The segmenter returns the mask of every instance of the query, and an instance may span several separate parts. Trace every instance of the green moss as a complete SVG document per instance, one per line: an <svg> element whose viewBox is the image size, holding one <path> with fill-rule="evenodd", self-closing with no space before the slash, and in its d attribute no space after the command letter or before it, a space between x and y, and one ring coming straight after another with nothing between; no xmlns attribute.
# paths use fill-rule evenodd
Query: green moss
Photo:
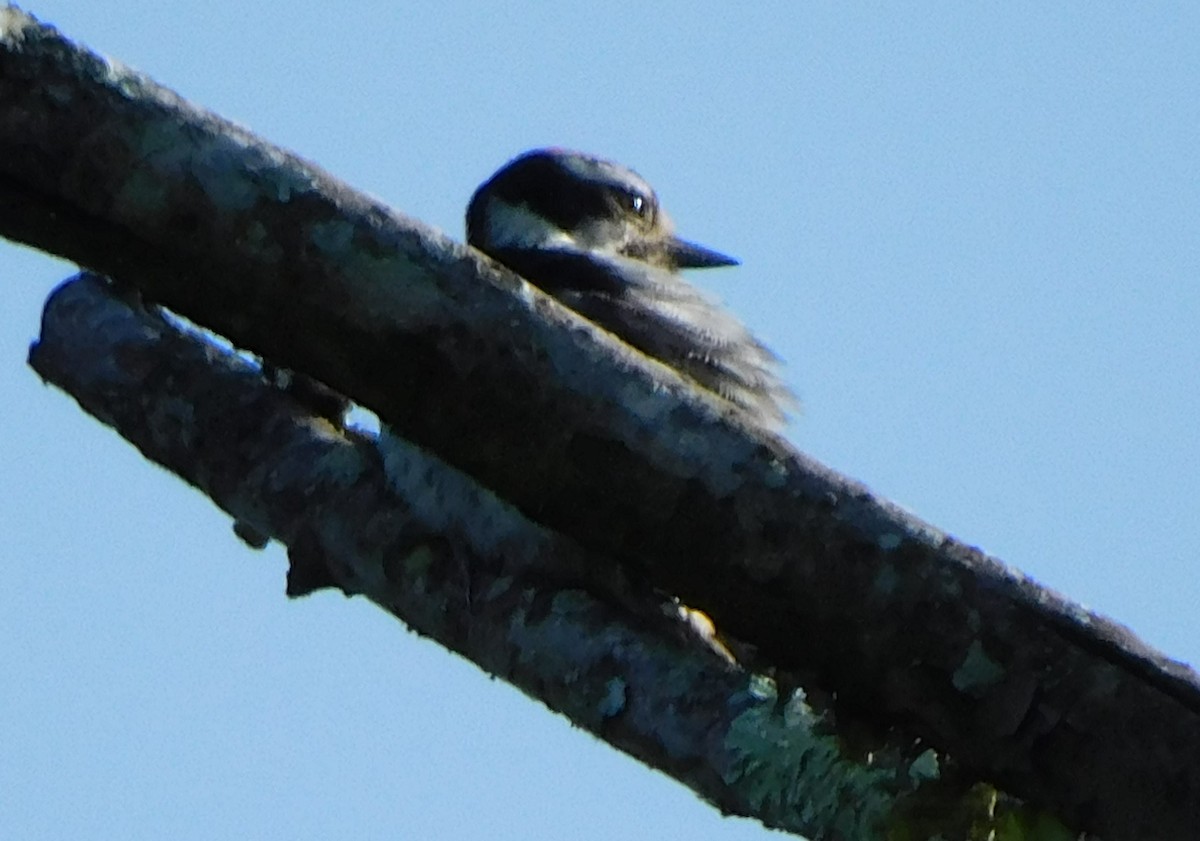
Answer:
<svg viewBox="0 0 1200 841"><path fill-rule="evenodd" d="M952 677L952 683L959 691L977 696L1000 680L1004 674L1004 668L986 654L980 641L975 639L971 644L962 663Z"/></svg>

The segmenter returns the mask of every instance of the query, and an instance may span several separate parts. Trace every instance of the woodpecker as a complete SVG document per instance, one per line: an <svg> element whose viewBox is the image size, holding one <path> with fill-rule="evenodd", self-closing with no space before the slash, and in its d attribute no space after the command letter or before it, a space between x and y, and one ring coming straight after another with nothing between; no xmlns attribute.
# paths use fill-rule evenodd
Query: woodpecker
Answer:
<svg viewBox="0 0 1200 841"><path fill-rule="evenodd" d="M681 270L738 265L738 260L678 237L654 190L636 173L622 165L576 152L553 148L528 151L507 163L473 193L466 217L468 243L519 274L540 289L645 354L663 362L734 405L759 426L778 431L795 401L777 375L778 358L734 317L681 277Z"/></svg>

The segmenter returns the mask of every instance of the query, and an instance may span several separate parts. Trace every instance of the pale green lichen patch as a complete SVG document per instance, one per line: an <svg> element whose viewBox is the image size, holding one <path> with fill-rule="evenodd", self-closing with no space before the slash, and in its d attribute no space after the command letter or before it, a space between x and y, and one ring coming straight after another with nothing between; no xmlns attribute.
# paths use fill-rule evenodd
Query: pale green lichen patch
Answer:
<svg viewBox="0 0 1200 841"><path fill-rule="evenodd" d="M627 701L627 684L621 677L612 677L606 684L607 693L600 700L598 704L598 711L607 718L611 718L621 713L625 708Z"/></svg>
<svg viewBox="0 0 1200 841"><path fill-rule="evenodd" d="M752 704L733 720L723 745L733 757L725 774L726 781L749 799L749 807L769 825L801 831L823 826L831 837L848 839L878 839L895 802L894 772L843 758L836 735L823 732L821 716L813 712L800 693L788 703L787 715L779 715L771 698ZM763 687L751 687L751 696L757 698Z"/></svg>
<svg viewBox="0 0 1200 841"><path fill-rule="evenodd" d="M773 489L783 488L787 484L789 476L788 466L780 459L771 459L767 465L767 470L763 475L763 480L766 486Z"/></svg>
<svg viewBox="0 0 1200 841"><path fill-rule="evenodd" d="M270 183L260 179L250 177L237 167L237 162L244 154L243 150L229 147L226 143L219 142L207 147L194 163L191 170L202 190L215 207L222 211L238 213L250 210L262 199L267 198Z"/></svg>
<svg viewBox="0 0 1200 841"><path fill-rule="evenodd" d="M237 160L250 162L245 165L253 175L256 186L267 199L286 204L296 197L319 191L318 176L311 166L294 159L277 149L253 145L252 138L242 139L242 145L230 150ZM247 150L243 145L251 146Z"/></svg>
<svg viewBox="0 0 1200 841"><path fill-rule="evenodd" d="M759 674L751 674L749 680L747 687L747 692L754 698L759 701L774 700L777 696L777 685L775 681L768 676Z"/></svg>
<svg viewBox="0 0 1200 841"><path fill-rule="evenodd" d="M910 778L918 782L936 780L940 774L940 763L938 755L933 749L928 749L910 763L908 770Z"/></svg>
<svg viewBox="0 0 1200 841"><path fill-rule="evenodd" d="M952 676L952 683L959 691L973 695L981 694L1001 679L1005 673L1002 666L986 654L980 641L975 639L968 648L962 663Z"/></svg>
<svg viewBox="0 0 1200 841"><path fill-rule="evenodd" d="M332 219L313 224L309 231L311 241L323 255L340 258L350 249L354 235L354 226L344 219Z"/></svg>

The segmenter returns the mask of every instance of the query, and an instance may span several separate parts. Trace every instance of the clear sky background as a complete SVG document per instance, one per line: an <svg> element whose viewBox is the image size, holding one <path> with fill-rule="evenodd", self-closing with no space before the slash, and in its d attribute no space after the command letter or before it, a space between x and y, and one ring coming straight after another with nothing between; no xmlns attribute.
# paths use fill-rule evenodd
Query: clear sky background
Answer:
<svg viewBox="0 0 1200 841"><path fill-rule="evenodd" d="M788 432L798 447L1052 587L1124 623L1175 658L1200 663L1200 382L1200 5L1193 3L823 3L629 2L562 4L30 0L25 7L70 35L461 239L462 213L472 189L513 154L542 144L580 148L629 164L655 185L683 235L742 258L742 268L694 274L788 361L787 378L806 404ZM232 535L228 517L41 382L23 363L46 295L73 266L0 241L0 831L10 839L765 838L760 824L723 818L678 784L642 767L361 601L327 593L287 602L283 551L251 552Z"/></svg>

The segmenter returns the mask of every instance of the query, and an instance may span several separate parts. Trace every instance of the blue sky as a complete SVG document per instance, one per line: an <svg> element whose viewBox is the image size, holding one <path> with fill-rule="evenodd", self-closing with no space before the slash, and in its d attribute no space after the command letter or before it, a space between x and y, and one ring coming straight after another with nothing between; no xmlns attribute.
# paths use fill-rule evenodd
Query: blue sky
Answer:
<svg viewBox="0 0 1200 841"><path fill-rule="evenodd" d="M802 449L1050 586L1123 622L1175 658L1200 662L1198 539L1200 428L1200 5L1179 3L936 4L776 3L442 4L44 1L25 7L80 40L458 238L469 193L508 157L535 145L573 146L630 164L655 185L683 235L742 258L743 266L692 278L719 296L788 361L787 378L806 404L788 435ZM283 552L245 549L217 509L41 383L23 363L45 296L72 266L0 241L5 306L0 309L0 674L0 836L15 838L652 838L760 839L767 833L754 822L723 819L679 785L638 765L362 602L327 593L288 603Z"/></svg>

